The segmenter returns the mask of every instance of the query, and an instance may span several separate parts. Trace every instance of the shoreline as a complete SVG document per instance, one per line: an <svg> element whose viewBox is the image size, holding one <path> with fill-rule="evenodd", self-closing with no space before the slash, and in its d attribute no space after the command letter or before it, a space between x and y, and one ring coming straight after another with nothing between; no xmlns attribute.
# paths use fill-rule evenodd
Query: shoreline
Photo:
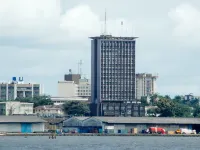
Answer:
<svg viewBox="0 0 200 150"><path fill-rule="evenodd" d="M80 133L76 134L66 133L64 134L56 134L56 136L144 136L146 137L151 136L149 137L154 136L171 137L200 137L200 134L187 134L189 135L185 134L162 134L164 135L160 134L109 134L93 133ZM0 136L26 136L24 137L29 136L52 136L52 134L50 133L3 133L5 134L0 134ZM54 133L53 135L55 135Z"/></svg>

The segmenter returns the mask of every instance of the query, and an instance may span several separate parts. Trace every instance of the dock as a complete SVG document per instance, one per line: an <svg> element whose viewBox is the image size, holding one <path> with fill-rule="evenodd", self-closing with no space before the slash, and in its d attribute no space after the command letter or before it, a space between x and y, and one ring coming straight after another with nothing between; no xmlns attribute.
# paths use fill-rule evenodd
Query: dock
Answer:
<svg viewBox="0 0 200 150"><path fill-rule="evenodd" d="M171 137L200 137L200 134L112 134L96 133L64 133L62 134L56 134L56 136L144 136L149 137L154 136ZM1 136L48 136L48 137L52 136L52 133L24 133L26 134L22 133L6 133L2 135L0 135Z"/></svg>

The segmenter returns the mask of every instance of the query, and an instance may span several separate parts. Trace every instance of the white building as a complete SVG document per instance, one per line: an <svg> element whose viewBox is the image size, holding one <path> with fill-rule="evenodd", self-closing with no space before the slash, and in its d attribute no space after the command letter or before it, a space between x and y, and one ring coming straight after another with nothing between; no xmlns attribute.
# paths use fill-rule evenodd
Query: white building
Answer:
<svg viewBox="0 0 200 150"><path fill-rule="evenodd" d="M39 96L39 95L43 94L43 86L41 84L29 83L24 83L23 78L24 77L20 77L18 81L17 82L16 77L13 77L12 81L10 82L0 82L0 99L3 100L15 100L18 96L18 98L29 97Z"/></svg>
<svg viewBox="0 0 200 150"><path fill-rule="evenodd" d="M45 105L43 106L39 106L34 109L35 110L35 114L39 115L40 116L46 117L53 116L63 116L64 114L64 110L63 112L62 106L50 105Z"/></svg>
<svg viewBox="0 0 200 150"><path fill-rule="evenodd" d="M91 95L91 84L89 79L80 79L79 81L77 93L77 96L84 97L90 97Z"/></svg>
<svg viewBox="0 0 200 150"><path fill-rule="evenodd" d="M61 105L68 101L76 101L89 102L89 99L88 98L78 97L51 97L52 102L53 100L54 105Z"/></svg>
<svg viewBox="0 0 200 150"><path fill-rule="evenodd" d="M136 99L141 99L142 96L149 96L156 93L156 79L159 77L156 75L149 74L143 73L139 73L141 74L136 74Z"/></svg>
<svg viewBox="0 0 200 150"><path fill-rule="evenodd" d="M59 97L70 97L77 96L78 86L78 85L73 82L75 81L58 81L58 90L57 92Z"/></svg>
<svg viewBox="0 0 200 150"><path fill-rule="evenodd" d="M24 133L41 132L44 132L45 126L46 121L41 119L36 116L18 116L12 115L14 116L0 116L0 133L7 133L11 132Z"/></svg>
<svg viewBox="0 0 200 150"><path fill-rule="evenodd" d="M33 114L33 105L35 104L31 103L25 103L14 101L8 101L6 102L0 102L0 115L7 115L5 116L9 115L26 114Z"/></svg>
<svg viewBox="0 0 200 150"><path fill-rule="evenodd" d="M91 87L90 80L86 79L80 79L79 82L79 84L75 84L75 82L73 81L58 81L58 92L57 90L58 95L56 96L61 97L90 97L91 93Z"/></svg>

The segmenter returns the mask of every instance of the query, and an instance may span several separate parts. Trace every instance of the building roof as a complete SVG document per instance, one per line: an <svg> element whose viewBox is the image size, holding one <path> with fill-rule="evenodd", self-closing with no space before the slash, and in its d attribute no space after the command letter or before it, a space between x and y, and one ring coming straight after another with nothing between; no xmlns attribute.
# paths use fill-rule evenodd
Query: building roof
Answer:
<svg viewBox="0 0 200 150"><path fill-rule="evenodd" d="M164 117L93 117L95 118L102 121L102 122L109 123L117 123L136 124L200 124L200 118L180 118ZM82 120L88 119L90 117L76 117L77 119Z"/></svg>
<svg viewBox="0 0 200 150"><path fill-rule="evenodd" d="M46 121L36 116L0 116L0 123L42 123L46 122Z"/></svg>
<svg viewBox="0 0 200 150"><path fill-rule="evenodd" d="M92 39L103 39L116 40L134 40L139 37L118 37L110 35L99 35L101 36L89 37Z"/></svg>
<svg viewBox="0 0 200 150"><path fill-rule="evenodd" d="M72 97L51 97L51 99L53 102L56 101L88 101L88 98L84 98L76 96Z"/></svg>
<svg viewBox="0 0 200 150"><path fill-rule="evenodd" d="M38 110L58 110L62 109L62 106L56 105L42 105L44 106L39 106L34 109Z"/></svg>
<svg viewBox="0 0 200 150"><path fill-rule="evenodd" d="M25 102L15 101L3 101L5 102L0 102L0 104L10 103L14 103L27 104L32 104L33 106L34 103Z"/></svg>

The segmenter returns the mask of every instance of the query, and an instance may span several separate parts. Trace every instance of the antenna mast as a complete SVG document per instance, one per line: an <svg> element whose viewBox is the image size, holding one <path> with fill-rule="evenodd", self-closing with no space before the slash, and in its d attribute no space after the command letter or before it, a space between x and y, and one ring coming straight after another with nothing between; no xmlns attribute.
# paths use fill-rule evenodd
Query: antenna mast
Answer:
<svg viewBox="0 0 200 150"><path fill-rule="evenodd" d="M81 59L78 63L78 74L80 74L81 76L82 72L82 67L81 67L83 63L82 64L82 60Z"/></svg>
<svg viewBox="0 0 200 150"><path fill-rule="evenodd" d="M105 11L105 18L104 22L105 20L104 24L105 22L104 33L106 36L107 32L107 17L106 8Z"/></svg>

